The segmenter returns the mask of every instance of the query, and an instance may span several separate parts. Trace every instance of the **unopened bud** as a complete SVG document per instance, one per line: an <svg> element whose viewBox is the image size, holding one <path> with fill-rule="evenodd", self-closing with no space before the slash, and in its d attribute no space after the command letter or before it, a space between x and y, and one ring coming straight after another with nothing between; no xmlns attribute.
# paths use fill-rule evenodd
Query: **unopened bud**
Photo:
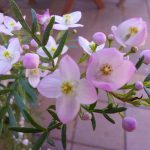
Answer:
<svg viewBox="0 0 150 150"><path fill-rule="evenodd" d="M135 47L135 46L131 48L131 52L134 53L136 53L138 51L138 47Z"/></svg>
<svg viewBox="0 0 150 150"><path fill-rule="evenodd" d="M109 39L107 40L114 40L114 35L113 34L109 34L107 38Z"/></svg>
<svg viewBox="0 0 150 150"><path fill-rule="evenodd" d="M91 120L92 116L91 113L87 112L83 112L81 118L83 120Z"/></svg>

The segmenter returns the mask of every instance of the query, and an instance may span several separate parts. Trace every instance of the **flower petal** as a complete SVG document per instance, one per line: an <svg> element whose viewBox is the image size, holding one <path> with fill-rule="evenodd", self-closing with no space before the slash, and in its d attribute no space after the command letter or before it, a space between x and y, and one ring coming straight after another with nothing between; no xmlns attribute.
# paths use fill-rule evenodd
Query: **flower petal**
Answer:
<svg viewBox="0 0 150 150"><path fill-rule="evenodd" d="M63 17L57 15L53 16L55 17L55 22L58 22L56 23L62 24L63 22Z"/></svg>
<svg viewBox="0 0 150 150"><path fill-rule="evenodd" d="M76 63L70 56L66 55L61 59L59 66L60 73L64 81L65 80L74 81L78 81L80 78L80 71L78 65Z"/></svg>
<svg viewBox="0 0 150 150"><path fill-rule="evenodd" d="M40 81L40 75L36 76L29 76L28 80L30 84L33 88L36 88L38 85Z"/></svg>
<svg viewBox="0 0 150 150"><path fill-rule="evenodd" d="M42 48L41 47L37 49L37 54L42 57L48 57Z"/></svg>
<svg viewBox="0 0 150 150"><path fill-rule="evenodd" d="M0 26L0 32L6 35L8 35L12 36L13 35L10 30L8 30L2 23Z"/></svg>
<svg viewBox="0 0 150 150"><path fill-rule="evenodd" d="M2 13L0 13L0 23L1 25L4 21L4 14Z"/></svg>
<svg viewBox="0 0 150 150"><path fill-rule="evenodd" d="M91 104L95 102L96 102L97 98L97 94L95 89L93 85L94 84L91 84L88 80L84 79L80 80L79 84L78 84L76 96L76 100L82 104Z"/></svg>
<svg viewBox="0 0 150 150"><path fill-rule="evenodd" d="M73 98L75 97L64 96L62 98L61 96L58 100L57 98L56 105L56 112L61 122L65 124L69 122L74 119L75 119L75 118L77 115L80 109L80 105L79 102L78 102Z"/></svg>
<svg viewBox="0 0 150 150"><path fill-rule="evenodd" d="M75 23L79 22L80 18L81 20L82 15L80 11L74 11L76 12L72 12L70 15L72 16L73 20L72 22L75 24Z"/></svg>
<svg viewBox="0 0 150 150"><path fill-rule="evenodd" d="M37 88L40 94L46 97L51 98L57 98L61 96L61 83L62 83L59 77L60 76L56 74L58 74L58 71L55 71L54 73L43 78L40 82Z"/></svg>
<svg viewBox="0 0 150 150"><path fill-rule="evenodd" d="M89 45L90 45L89 41L83 37L79 36L78 40L79 44L83 49L84 51L90 55L92 54L92 53L91 49Z"/></svg>
<svg viewBox="0 0 150 150"><path fill-rule="evenodd" d="M5 74L12 68L12 66L10 62L1 60L0 63L0 75Z"/></svg>
<svg viewBox="0 0 150 150"><path fill-rule="evenodd" d="M61 24L54 24L53 29L58 30L68 30L68 26Z"/></svg>

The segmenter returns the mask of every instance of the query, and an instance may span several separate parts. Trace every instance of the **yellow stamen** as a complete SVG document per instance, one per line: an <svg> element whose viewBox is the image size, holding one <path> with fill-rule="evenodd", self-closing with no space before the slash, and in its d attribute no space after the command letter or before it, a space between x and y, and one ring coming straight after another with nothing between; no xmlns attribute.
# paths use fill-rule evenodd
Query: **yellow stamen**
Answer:
<svg viewBox="0 0 150 150"><path fill-rule="evenodd" d="M65 20L65 22L68 26L69 25L71 24L72 16L68 14L63 16Z"/></svg>
<svg viewBox="0 0 150 150"><path fill-rule="evenodd" d="M6 50L3 52L3 56L8 59L9 58L11 58L11 55L9 51L7 50Z"/></svg>
<svg viewBox="0 0 150 150"><path fill-rule="evenodd" d="M57 51L56 50L56 48L52 47L51 50L53 52Z"/></svg>
<svg viewBox="0 0 150 150"><path fill-rule="evenodd" d="M37 69L31 69L31 75L36 76L39 72L39 70Z"/></svg>
<svg viewBox="0 0 150 150"><path fill-rule="evenodd" d="M64 82L61 87L62 93L63 93L67 95L73 92L73 88L72 84L71 84L68 82Z"/></svg>
<svg viewBox="0 0 150 150"><path fill-rule="evenodd" d="M106 75L106 76L111 74L113 70L112 71L112 66L108 64L104 64L102 68L100 68L100 72L104 75Z"/></svg>

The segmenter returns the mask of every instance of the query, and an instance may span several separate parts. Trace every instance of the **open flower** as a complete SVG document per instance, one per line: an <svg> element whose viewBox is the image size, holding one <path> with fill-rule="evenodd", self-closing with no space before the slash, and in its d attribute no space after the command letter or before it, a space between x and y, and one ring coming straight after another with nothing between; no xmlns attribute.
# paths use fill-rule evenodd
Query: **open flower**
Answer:
<svg viewBox="0 0 150 150"><path fill-rule="evenodd" d="M53 28L57 30L68 30L69 28L82 27L84 26L80 24L77 24L81 18L82 15L80 11L78 11L68 14L61 16L63 17L55 15L55 21L59 24L55 24Z"/></svg>
<svg viewBox="0 0 150 150"><path fill-rule="evenodd" d="M20 23L15 21L14 19L8 16L5 16L4 19L4 24L10 32L15 31L17 31L21 29L22 27Z"/></svg>
<svg viewBox="0 0 150 150"><path fill-rule="evenodd" d="M13 35L10 30L5 27L5 25L1 24L0 25L0 33L4 33L3 34L12 36Z"/></svg>
<svg viewBox="0 0 150 150"><path fill-rule="evenodd" d="M11 69L13 64L14 64L19 60L20 56L20 47L21 47L18 39L17 38L13 38L13 40L10 40L10 42L8 46L8 48L3 47L5 46L0 46L0 74L5 74Z"/></svg>
<svg viewBox="0 0 150 150"><path fill-rule="evenodd" d="M58 46L58 45L52 36L50 36L48 41L46 45L46 47L50 54L53 56ZM43 57L48 57L42 48L40 48L37 50L37 54ZM64 46L61 54L63 55L63 54L67 52L68 48L65 44ZM54 61L57 61L57 59L56 57Z"/></svg>
<svg viewBox="0 0 150 150"><path fill-rule="evenodd" d="M37 19L39 23L39 24L43 25L47 25L49 22L51 17L50 16L49 9L48 9L42 14L37 14L36 17L37 15Z"/></svg>
<svg viewBox="0 0 150 150"><path fill-rule="evenodd" d="M39 93L46 97L51 98L55 98L57 99L56 104L56 111L59 118L63 123L67 123L75 118L78 113L80 108L80 104L90 104L94 103L97 99L97 96L95 88L93 86L88 80L84 79L80 79L80 73L79 68L76 63L72 58L67 55L65 55L61 60L59 66L58 70L57 70L53 73L52 74L47 76L42 79L38 86L38 89Z"/></svg>
<svg viewBox="0 0 150 150"><path fill-rule="evenodd" d="M36 88L40 81L40 74L41 72L39 68L35 68L33 69L26 69L26 76L28 79L29 84L34 88Z"/></svg>
<svg viewBox="0 0 150 150"><path fill-rule="evenodd" d="M134 64L128 60L123 57L122 53L120 53L117 49L113 48L107 48L93 54L91 57L90 62L88 66L86 76L87 74L87 79L92 82L95 86L102 89L106 91L114 91L120 88L129 81L135 72L136 70Z"/></svg>
<svg viewBox="0 0 150 150"><path fill-rule="evenodd" d="M116 26L112 26L112 31L117 42L123 46L125 47L128 46L142 46L144 44L147 37L147 26L146 22L143 21L142 18L134 18L127 20L122 23L117 27Z"/></svg>
<svg viewBox="0 0 150 150"><path fill-rule="evenodd" d="M92 42L94 41L90 42L86 39L83 37L79 36L78 40L79 44L83 49L84 51L90 55L93 53L98 51L104 48L105 44L105 43L102 44L98 46L97 47L96 43Z"/></svg>

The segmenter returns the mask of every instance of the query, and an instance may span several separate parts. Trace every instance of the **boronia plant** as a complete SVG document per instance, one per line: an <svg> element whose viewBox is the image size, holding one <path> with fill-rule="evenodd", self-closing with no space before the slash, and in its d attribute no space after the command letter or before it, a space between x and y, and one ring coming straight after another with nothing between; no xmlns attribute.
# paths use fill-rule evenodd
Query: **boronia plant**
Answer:
<svg viewBox="0 0 150 150"><path fill-rule="evenodd" d="M140 18L134 18L124 21L118 26L111 26L112 33L106 36L103 32L98 32L94 34L91 41L81 36L78 37L78 44L84 52L76 63L70 56L66 54L69 50L68 41L77 41L68 38L72 31L76 32L75 28L84 26L79 23L82 15L80 11L75 12L61 16L51 15L48 10L43 14L37 14L33 9L31 10L32 20L32 26L28 25L25 18L14 0L10 0L10 5L15 16L18 21L2 13L0 15L0 103L0 135L10 135L15 143L12 147L22 147L35 150L39 150L45 141L54 146L54 142L51 136L51 131L55 129L60 130L62 134L62 143L64 150L66 149L67 135L66 137L67 124L78 116L82 120L90 120L94 131L96 127L96 123L95 114L99 114L103 116L110 122L115 124L111 114L119 114L122 118L122 125L123 129L130 132L136 129L136 120L131 117L125 117L124 112L127 108L121 106L115 101L117 99L123 102L131 104L137 107L142 106L150 107L150 74L146 76L144 81L137 81L134 83L129 82L138 71L139 68L150 63L150 50L143 50L137 59L136 65L130 60L130 56L137 52L145 42L147 37L147 24ZM40 94L50 99L56 99L56 104L48 106L47 110L51 116L51 122L45 127L35 121L30 114L31 109L33 104L37 103L37 96ZM107 94L108 106L102 109L97 106L101 90ZM39 133L40 137L35 142L31 142L32 137L29 133ZM140 90L146 93L148 97L137 96ZM79 65L83 63L87 66L80 71ZM118 46L113 46L114 42L118 42ZM30 126L26 126L25 122L30 123Z"/></svg>

